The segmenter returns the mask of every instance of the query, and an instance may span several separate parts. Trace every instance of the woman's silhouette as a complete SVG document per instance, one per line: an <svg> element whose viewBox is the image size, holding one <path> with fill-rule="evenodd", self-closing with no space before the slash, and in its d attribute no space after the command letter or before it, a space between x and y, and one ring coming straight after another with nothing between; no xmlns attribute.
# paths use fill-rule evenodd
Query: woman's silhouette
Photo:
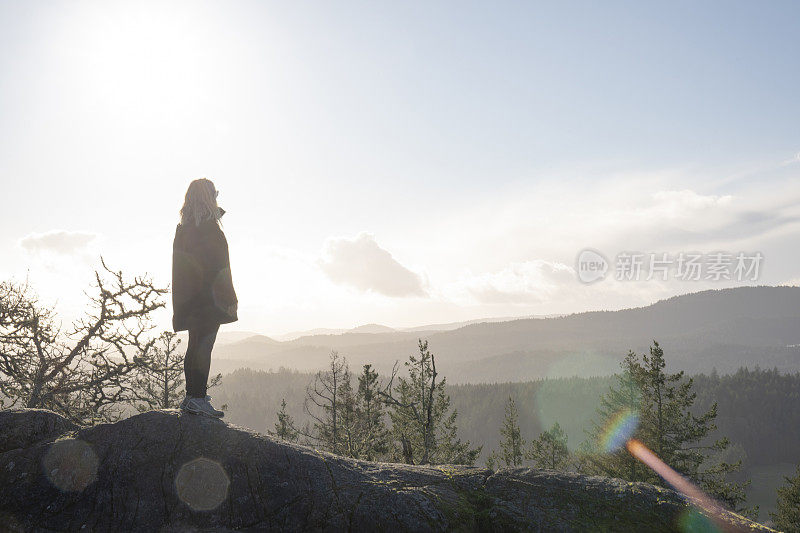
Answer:
<svg viewBox="0 0 800 533"><path fill-rule="evenodd" d="M211 354L220 325L237 321L238 300L232 283L227 240L220 226L220 218L226 212L217 205L218 191L210 180L202 178L191 181L185 196L185 202L180 212L181 221L177 226L173 245L172 278L173 328L175 332L187 330L189 337L184 362L186 396L181 404L181 409L192 413L220 417L225 414L212 406L206 393Z"/></svg>

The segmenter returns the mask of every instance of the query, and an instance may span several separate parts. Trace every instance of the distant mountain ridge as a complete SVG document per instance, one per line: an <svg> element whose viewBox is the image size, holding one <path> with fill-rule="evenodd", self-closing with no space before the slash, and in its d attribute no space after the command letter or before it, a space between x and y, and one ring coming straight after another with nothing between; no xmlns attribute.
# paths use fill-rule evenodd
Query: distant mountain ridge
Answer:
<svg viewBox="0 0 800 533"><path fill-rule="evenodd" d="M740 366L776 367L786 371L800 370L800 348L790 346L800 344L800 288L759 286L705 291L672 297L647 306L616 311L596 311L551 318L530 318L496 322L480 322L445 331L398 331L384 326L373 333L350 331L339 334L308 335L289 341L253 342L246 339L216 347L212 360L220 372L245 366L260 369L286 367L306 371L323 367L331 350L337 350L348 358L353 368L371 362L381 371L388 371L396 360L404 360L415 351L418 337L427 338L441 372L452 382L519 381L547 376L594 375L610 374L618 370L618 363L628 350L646 351L654 339L659 341L667 353L668 364L688 372L733 371Z"/></svg>
<svg viewBox="0 0 800 533"><path fill-rule="evenodd" d="M390 327L378 324L367 324L360 326L356 327L350 330L350 332L355 333L379 333L392 332L396 331L395 329Z"/></svg>
<svg viewBox="0 0 800 533"><path fill-rule="evenodd" d="M224 344L227 344L240 341L250 337L259 335L258 333L249 331L230 331L220 330L215 341L217 346ZM188 339L188 334L185 330L178 333L178 338L182 340L183 346L185 346Z"/></svg>
<svg viewBox="0 0 800 533"><path fill-rule="evenodd" d="M565 315L559 314L551 314L549 315L536 315L493 317L446 323L429 324L417 326L392 328L381 324L367 324L349 329L343 328L316 328L309 330L291 332L283 334L273 335L272 338L282 341L291 341L303 337L322 335L338 335L349 332L364 333L379 333L393 331L417 332L430 331L445 331L459 328L471 324L483 322L496 322L532 318L551 318Z"/></svg>

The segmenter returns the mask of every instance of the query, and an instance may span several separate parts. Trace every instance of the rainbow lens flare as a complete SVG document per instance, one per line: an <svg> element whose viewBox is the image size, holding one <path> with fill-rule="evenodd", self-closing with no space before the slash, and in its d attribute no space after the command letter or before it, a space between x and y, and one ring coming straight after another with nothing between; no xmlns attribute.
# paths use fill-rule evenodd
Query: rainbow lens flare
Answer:
<svg viewBox="0 0 800 533"><path fill-rule="evenodd" d="M609 419L601 435L600 441L600 445L603 451L610 453L622 448L633 435L638 426L639 420L638 412L630 409L625 409L618 412Z"/></svg>
<svg viewBox="0 0 800 533"><path fill-rule="evenodd" d="M709 517L703 515L696 509L692 507L683 512L678 519L678 526L679 530L685 533L722 533L723 530L716 526Z"/></svg>
<svg viewBox="0 0 800 533"><path fill-rule="evenodd" d="M698 512L686 514L680 517L679 526L685 531L714 532L718 531L729 532L743 532L751 530L726 519L727 511L717 502L705 493L693 483L666 464L642 443L635 439L631 439L626 443L626 447L631 454L658 474L670 485L676 490L690 499L690 503L705 512L708 519Z"/></svg>

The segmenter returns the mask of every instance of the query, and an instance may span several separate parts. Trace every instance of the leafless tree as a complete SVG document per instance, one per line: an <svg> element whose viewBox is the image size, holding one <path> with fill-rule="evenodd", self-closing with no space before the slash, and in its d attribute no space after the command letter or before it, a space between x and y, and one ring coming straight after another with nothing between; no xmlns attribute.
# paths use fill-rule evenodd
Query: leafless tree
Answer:
<svg viewBox="0 0 800 533"><path fill-rule="evenodd" d="M341 425L340 416L344 407L343 402L349 401L348 393L352 392L350 383L351 377L347 361L336 352L332 350L328 370L317 372L313 381L307 388L304 409L313 421L313 432L302 431L303 436L311 442L319 445L333 453L342 453L342 447L346 446L343 429Z"/></svg>
<svg viewBox="0 0 800 533"><path fill-rule="evenodd" d="M118 418L120 404L130 400L133 371L151 359L155 340L146 336L151 327L149 314L165 305L161 298L168 290L155 287L147 275L128 280L121 272L109 269L101 256L102 270L96 270L93 296L86 293L90 300L89 311L63 332L53 307L42 306L27 284L0 282L0 391L13 405L52 409L79 423Z"/></svg>

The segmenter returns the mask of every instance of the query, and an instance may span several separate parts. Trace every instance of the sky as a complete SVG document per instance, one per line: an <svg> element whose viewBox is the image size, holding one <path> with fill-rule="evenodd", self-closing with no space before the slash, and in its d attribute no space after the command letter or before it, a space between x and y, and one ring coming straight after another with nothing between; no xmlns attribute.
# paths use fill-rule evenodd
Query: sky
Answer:
<svg viewBox="0 0 800 533"><path fill-rule="evenodd" d="M245 2L0 2L0 280L26 280L66 323L84 313L99 259L130 276L148 274L159 287L171 284L171 245L185 190L192 178L207 177L218 187L240 319L224 328L272 334L322 327L345 328L372 322L401 327L488 317L562 313L641 306L676 294L748 284L797 284L800 280L800 71L797 66L799 4L794 2ZM618 256L625 251L646 254L762 254L755 279L615 279ZM601 252L610 268L606 278L590 284L580 282L576 257L586 248ZM172 310L168 295L165 308L152 315L155 326L169 330Z"/></svg>

